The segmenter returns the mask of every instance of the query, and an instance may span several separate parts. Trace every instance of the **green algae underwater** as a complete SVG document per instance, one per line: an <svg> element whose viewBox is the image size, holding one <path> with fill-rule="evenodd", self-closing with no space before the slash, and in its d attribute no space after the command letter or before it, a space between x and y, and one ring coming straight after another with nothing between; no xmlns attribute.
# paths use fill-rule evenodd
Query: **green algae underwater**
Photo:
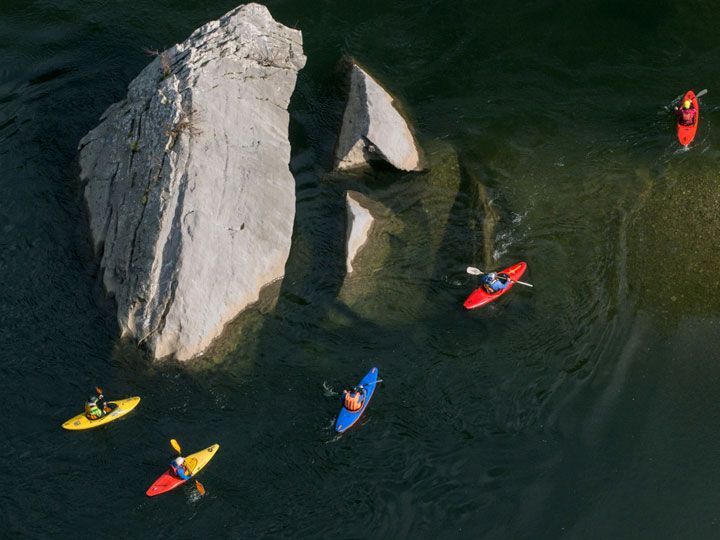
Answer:
<svg viewBox="0 0 720 540"><path fill-rule="evenodd" d="M151 362L143 350L119 338L111 301L102 290L74 162L79 140L151 59L143 49L162 50L236 6L229 2L7 3L1 7L0 153L2 160L0 369L7 468L2 500L7 538L199 538L470 538L502 539L717 538L720 369L718 365L717 188L720 9L711 2L622 4L608 0L574 4L512 2L486 6L468 2L267 2L275 20L302 30L307 61L290 104L291 168L297 182L295 231L285 279L233 322L209 352L193 363ZM350 176L329 171L344 101L337 64L344 55L353 55L401 102L429 159L427 170L405 175L381 166ZM356 277L345 276L345 191L351 189L377 201L387 210L386 229ZM218 454L199 477L207 492L202 498L191 485L149 500L143 493L176 455L168 440L177 439L187 454L219 442ZM524 259L533 289L516 287L486 309L465 312L461 303L478 284L465 267L500 267ZM95 385L110 399L139 394L143 402L126 418L87 433L64 433L61 423L78 413ZM383 381L360 422L340 437L333 430L342 389L355 382L375 364ZM679 146L668 107L679 94L704 88L698 136L686 151Z"/></svg>

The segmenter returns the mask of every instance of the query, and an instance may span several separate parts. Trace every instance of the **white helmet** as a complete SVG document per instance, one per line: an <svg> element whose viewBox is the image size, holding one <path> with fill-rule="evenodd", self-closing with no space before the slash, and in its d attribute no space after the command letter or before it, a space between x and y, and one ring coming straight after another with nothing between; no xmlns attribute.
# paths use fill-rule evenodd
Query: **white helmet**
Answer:
<svg viewBox="0 0 720 540"><path fill-rule="evenodd" d="M488 275L489 278L492 279L496 278L496 273L494 272L490 272Z"/></svg>
<svg viewBox="0 0 720 540"><path fill-rule="evenodd" d="M181 457L179 457L175 459L175 464L179 466L183 464L184 463L184 459Z"/></svg>

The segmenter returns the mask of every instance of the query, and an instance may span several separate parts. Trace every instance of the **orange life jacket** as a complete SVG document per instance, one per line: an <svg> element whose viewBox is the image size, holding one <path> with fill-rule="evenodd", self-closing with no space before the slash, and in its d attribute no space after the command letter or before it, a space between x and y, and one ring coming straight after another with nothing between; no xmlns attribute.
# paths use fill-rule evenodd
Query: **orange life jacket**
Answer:
<svg viewBox="0 0 720 540"><path fill-rule="evenodd" d="M345 398L345 408L352 412L356 411L362 408L361 393L357 392L355 393L347 392Z"/></svg>

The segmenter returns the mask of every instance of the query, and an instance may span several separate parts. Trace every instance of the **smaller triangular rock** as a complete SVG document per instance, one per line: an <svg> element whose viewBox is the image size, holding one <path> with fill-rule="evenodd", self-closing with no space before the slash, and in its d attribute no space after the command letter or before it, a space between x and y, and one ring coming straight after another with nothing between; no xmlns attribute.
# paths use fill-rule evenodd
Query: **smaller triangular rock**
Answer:
<svg viewBox="0 0 720 540"><path fill-rule="evenodd" d="M364 165L373 160L383 160L400 170L409 171L422 170L420 154L416 141L407 123L394 105L394 98L368 74L354 63L351 68L349 93L335 155L335 169L340 170L355 168Z"/></svg>
<svg viewBox="0 0 720 540"><path fill-rule="evenodd" d="M353 273L353 268L352 264L357 254L366 244L374 219L368 207L368 199L356 192L348 191L346 195L347 221L346 252L346 269L348 274Z"/></svg>

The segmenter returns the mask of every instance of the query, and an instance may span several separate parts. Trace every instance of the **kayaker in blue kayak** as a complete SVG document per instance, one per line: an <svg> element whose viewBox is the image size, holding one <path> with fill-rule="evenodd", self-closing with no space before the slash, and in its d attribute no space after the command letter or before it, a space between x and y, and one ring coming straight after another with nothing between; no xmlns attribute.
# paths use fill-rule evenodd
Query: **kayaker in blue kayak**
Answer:
<svg viewBox="0 0 720 540"><path fill-rule="evenodd" d="M101 418L105 413L106 402L105 404L104 402L102 407L99 406L99 401L98 396L91 396L88 400L85 405L85 413L87 417L91 420L95 420ZM100 393L99 397L101 400L104 396Z"/></svg>
<svg viewBox="0 0 720 540"><path fill-rule="evenodd" d="M179 456L171 462L171 467L174 473L180 478L184 480L189 479L192 475L186 473L186 468L184 458Z"/></svg>
<svg viewBox="0 0 720 540"><path fill-rule="evenodd" d="M685 100L682 105L682 108L676 106L675 111L680 125L688 126L692 125L695 121L696 114L696 110L691 100Z"/></svg>
<svg viewBox="0 0 720 540"><path fill-rule="evenodd" d="M367 390L361 385L349 391L345 390L343 394L344 406L348 411L353 412L357 411L361 409L367 395Z"/></svg>
<svg viewBox="0 0 720 540"><path fill-rule="evenodd" d="M481 278L480 282L488 294L494 294L501 290L505 289L509 284L509 278L506 274L491 272Z"/></svg>

